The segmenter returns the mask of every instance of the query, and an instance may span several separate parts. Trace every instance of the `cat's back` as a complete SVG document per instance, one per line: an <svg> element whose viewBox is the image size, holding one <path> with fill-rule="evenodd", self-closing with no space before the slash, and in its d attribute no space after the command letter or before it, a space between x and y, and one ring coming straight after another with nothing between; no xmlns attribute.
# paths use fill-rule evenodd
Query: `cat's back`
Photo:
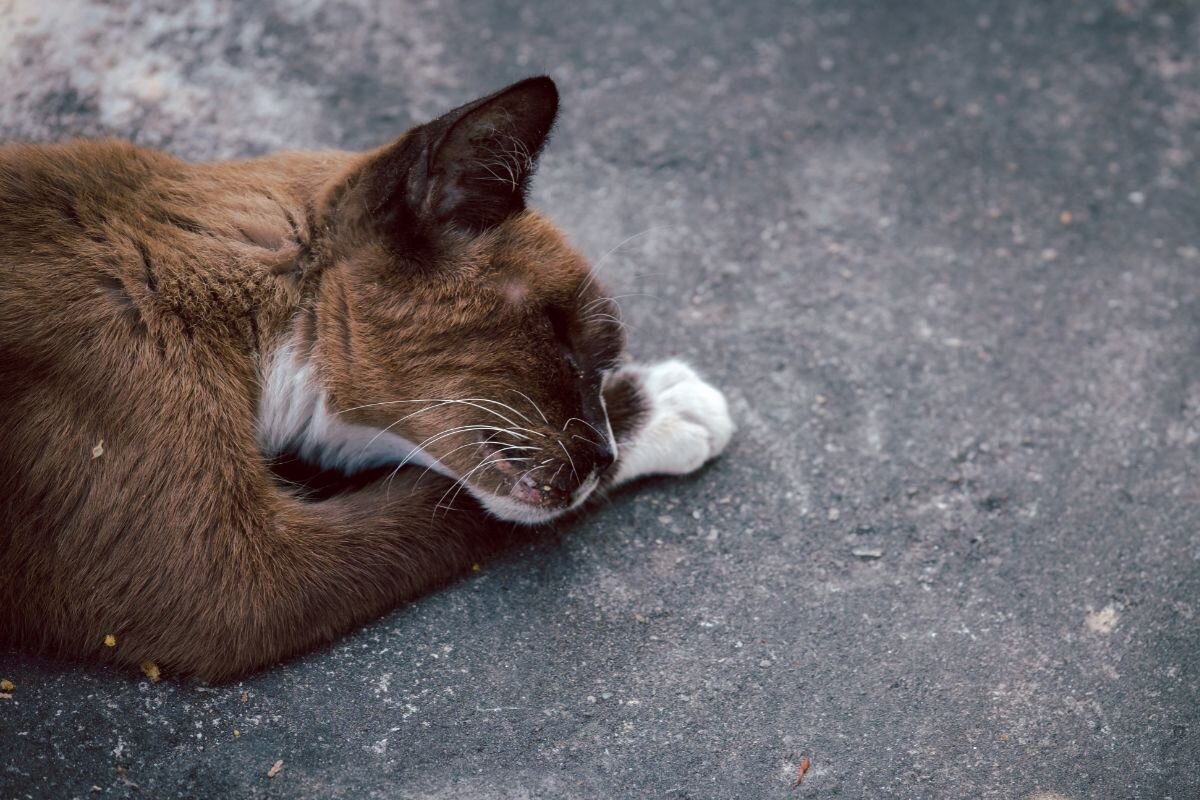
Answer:
<svg viewBox="0 0 1200 800"><path fill-rule="evenodd" d="M128 351L126 336L145 328L143 309L124 278L137 243L127 235L141 225L137 210L154 175L170 168L170 158L117 141L79 142L53 145L8 145L0 147L0 380L0 404L10 412L31 395L38 399L47 385L71 386L95 359L95 347Z"/></svg>
<svg viewBox="0 0 1200 800"><path fill-rule="evenodd" d="M37 352L52 344L60 351L73 337L70 332L104 333L108 322L125 317L138 308L138 291L130 291L131 264L138 258L141 231L147 230L156 183L178 179L184 165L165 155L118 141L77 141L51 145L17 144L0 147L0 343L8 355ZM141 283L154 288L148 272Z"/></svg>
<svg viewBox="0 0 1200 800"><path fill-rule="evenodd" d="M291 303L287 284L272 277L298 255L305 210L293 198L293 183L309 164L288 156L237 162L191 164L161 152L114 140L0 146L0 354L14 362L47 354L58 362L66 348L90 348L100 344L128 351L152 342L162 352L203 342L250 336L255 316L273 317Z"/></svg>
<svg viewBox="0 0 1200 800"><path fill-rule="evenodd" d="M116 140L80 141L49 145L13 144L0 146L0 262L11 270L22 264L33 270L51 264L66 265L92 251L104 238L104 230L117 214L136 224L139 208L155 180L178 175L184 165L161 153Z"/></svg>
<svg viewBox="0 0 1200 800"><path fill-rule="evenodd" d="M104 439L104 463L116 469L118 440L132 453L173 452L182 460L181 439L246 426L257 378L257 355L295 309L297 290L278 273L301 254L296 241L306 216L285 178L302 165L283 159L193 165L160 152L117 141L82 141L56 145L0 146L0 415L15 422L0 429L0 485L35 484L78 467L75 461Z"/></svg>

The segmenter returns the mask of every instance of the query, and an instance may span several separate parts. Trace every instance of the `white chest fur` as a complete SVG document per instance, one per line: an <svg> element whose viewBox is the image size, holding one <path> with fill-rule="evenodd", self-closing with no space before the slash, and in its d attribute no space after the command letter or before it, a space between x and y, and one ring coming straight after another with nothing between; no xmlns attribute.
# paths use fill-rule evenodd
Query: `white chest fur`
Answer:
<svg viewBox="0 0 1200 800"><path fill-rule="evenodd" d="M263 378L264 383L258 409L258 439L260 448L269 457L290 451L325 468L351 473L372 467L405 463L428 467L451 477L457 477L453 472L408 440L390 432L344 421L338 413L331 411L310 359L300 356L293 342L287 341L276 349L266 362Z"/></svg>

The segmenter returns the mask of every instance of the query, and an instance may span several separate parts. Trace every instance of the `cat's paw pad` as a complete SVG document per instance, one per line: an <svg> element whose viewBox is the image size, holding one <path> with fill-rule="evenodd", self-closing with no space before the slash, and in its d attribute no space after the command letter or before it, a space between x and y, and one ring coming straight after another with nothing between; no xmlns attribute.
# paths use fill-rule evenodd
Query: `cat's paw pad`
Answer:
<svg viewBox="0 0 1200 800"><path fill-rule="evenodd" d="M726 447L735 429L724 395L681 361L672 360L655 364L627 368L635 374L647 407L647 415L640 429L622 446L617 481L621 482L651 474L682 475L696 470Z"/></svg>

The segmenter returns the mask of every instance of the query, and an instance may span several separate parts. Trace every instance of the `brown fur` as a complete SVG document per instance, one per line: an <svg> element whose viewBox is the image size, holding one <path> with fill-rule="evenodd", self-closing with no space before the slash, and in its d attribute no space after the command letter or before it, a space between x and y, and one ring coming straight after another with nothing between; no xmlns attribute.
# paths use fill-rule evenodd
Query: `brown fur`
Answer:
<svg viewBox="0 0 1200 800"><path fill-rule="evenodd" d="M604 466L606 455L589 430L602 375L620 354L611 304L588 277L588 266L545 219L523 208L524 183L550 126L542 109L554 87L542 78L481 100L371 153L292 153L248 161L193 165L118 141L0 148L0 589L0 638L26 648L132 666L150 660L177 673L222 680L305 651L449 579L486 549L493 520L465 495L441 513L450 481L408 469L317 500L286 489L258 445L256 416L267 362L290 339L311 357L332 409L355 423L393 431L416 443L456 425L496 424L482 409L451 403L396 421L419 406L397 405L396 400L493 396L526 412L521 424L564 443L576 461L569 472L559 454L536 477L565 492L578 461ZM474 189L495 148L497 130L520 145L512 185ZM635 386L618 380L606 384L619 437L636 425L641 406ZM479 442L463 435L429 446L461 475L480 462ZM471 480L478 490L502 493L513 486L513 469L484 469Z"/></svg>

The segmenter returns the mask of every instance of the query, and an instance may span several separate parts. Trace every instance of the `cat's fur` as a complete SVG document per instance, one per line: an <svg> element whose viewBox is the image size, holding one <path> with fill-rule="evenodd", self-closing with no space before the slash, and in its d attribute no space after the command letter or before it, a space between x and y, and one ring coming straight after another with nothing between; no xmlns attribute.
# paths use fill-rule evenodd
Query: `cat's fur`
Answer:
<svg viewBox="0 0 1200 800"><path fill-rule="evenodd" d="M617 311L578 255L547 220L524 207L527 182L557 113L557 91L549 78L533 78L458 109L370 153L288 153L247 161L193 165L118 141L0 147L0 639L25 648L134 666L145 661L211 681L229 678L314 647L454 576L486 550L497 519L539 524L576 507L599 489L650 473L685 473L720 452L733 430L722 395L679 361L643 367L624 363ZM358 479L324 492L287 482L286 462L297 457Z"/></svg>

